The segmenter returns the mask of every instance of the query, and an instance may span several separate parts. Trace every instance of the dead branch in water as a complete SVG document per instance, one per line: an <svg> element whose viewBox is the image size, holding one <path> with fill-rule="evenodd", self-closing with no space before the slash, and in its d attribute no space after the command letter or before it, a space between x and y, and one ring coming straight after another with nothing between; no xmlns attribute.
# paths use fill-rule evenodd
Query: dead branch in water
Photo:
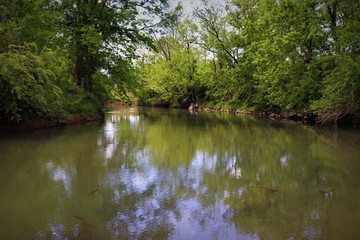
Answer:
<svg viewBox="0 0 360 240"><path fill-rule="evenodd" d="M329 113L326 113L319 117L318 119L318 123L320 123L320 125L329 125L333 124L336 129L338 126L339 121L344 117L349 115L355 112L356 108L355 104L352 100L348 99L348 100L342 102L336 109Z"/></svg>

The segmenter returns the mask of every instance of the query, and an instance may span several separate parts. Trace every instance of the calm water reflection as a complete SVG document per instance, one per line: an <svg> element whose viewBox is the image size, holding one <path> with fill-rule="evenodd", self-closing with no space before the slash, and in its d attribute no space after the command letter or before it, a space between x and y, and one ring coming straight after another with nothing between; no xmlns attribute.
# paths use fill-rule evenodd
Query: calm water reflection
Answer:
<svg viewBox="0 0 360 240"><path fill-rule="evenodd" d="M203 113L193 116L186 111L150 109L122 109L107 113L105 123L21 133L0 133L0 239L360 239L359 223L360 219L360 132L356 130L335 130L316 129L296 124L288 124L247 116L243 117L225 114Z"/></svg>

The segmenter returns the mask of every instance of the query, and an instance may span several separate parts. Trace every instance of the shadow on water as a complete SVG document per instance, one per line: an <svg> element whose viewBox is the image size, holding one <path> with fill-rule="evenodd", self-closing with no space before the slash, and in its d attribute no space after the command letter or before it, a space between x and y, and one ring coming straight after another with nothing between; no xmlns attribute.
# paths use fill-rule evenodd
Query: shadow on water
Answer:
<svg viewBox="0 0 360 240"><path fill-rule="evenodd" d="M360 165L358 160L360 135L359 131L319 129L299 124L286 123L248 116L240 116L218 113L201 113L194 115L182 110L124 108L117 111L108 112L104 124L12 135L0 138L1 161L0 176L0 218L0 239L22 239L26 238L47 239L259 239L359 239L357 224L360 219L359 189L360 179L358 172ZM15 230L21 225L22 232Z"/></svg>

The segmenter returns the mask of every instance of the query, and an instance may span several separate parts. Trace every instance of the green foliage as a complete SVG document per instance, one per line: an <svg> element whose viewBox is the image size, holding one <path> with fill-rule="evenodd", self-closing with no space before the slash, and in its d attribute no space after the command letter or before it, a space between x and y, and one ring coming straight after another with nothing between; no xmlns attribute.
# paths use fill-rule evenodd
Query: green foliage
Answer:
<svg viewBox="0 0 360 240"><path fill-rule="evenodd" d="M92 79L94 83L93 87L95 96L99 99L100 102L106 102L110 100L118 100L124 102L131 102L132 100L131 96L134 94L138 94L139 89L139 85L138 80L137 71L128 60L118 59L114 66L106 73L98 72L92 75Z"/></svg>
<svg viewBox="0 0 360 240"><path fill-rule="evenodd" d="M158 45L161 50L161 53L154 55L154 62L144 63L142 67L142 81L145 86L145 89L150 97L149 102L153 104L167 105L180 107L184 107L193 102L197 102L204 91L202 85L202 79L198 75L198 73L207 74L203 64L200 68L199 62L200 52L192 46L194 42L194 36L188 35L188 31L193 27L187 20L183 24L179 25L180 42L173 37L163 38L158 41Z"/></svg>
<svg viewBox="0 0 360 240"><path fill-rule="evenodd" d="M127 61L135 58L137 48L141 43L153 47L151 40L143 29L148 29L147 25L154 24L154 21L150 21L149 15L153 17L162 14L162 10L167 6L166 1L158 0L149 2L129 1L94 1L67 0L60 3L57 8L63 13L64 17L63 19L64 33L69 39L70 53L74 67L74 76L76 84L88 91L98 95L99 83L95 83L101 73L105 71L112 78L111 74L117 72L116 68L121 68L124 63L118 64L118 63L125 60ZM118 86L119 94L124 95L123 92L131 89L124 90L125 85ZM125 65L125 69L128 68L129 63ZM114 76L114 80L120 77ZM147 14L148 18L142 16ZM129 83L131 79L126 80Z"/></svg>
<svg viewBox="0 0 360 240"><path fill-rule="evenodd" d="M138 46L154 47L149 35L151 29L148 25L158 24L168 2L164 0L149 1L98 1L66 0L62 1L48 0L18 1L5 1L0 4L0 13L2 17L0 21L0 83L0 115L1 121L18 121L40 116L56 121L75 115L90 116L98 115L104 104L111 99L130 101L134 94L138 94L139 88L137 72L133 64Z"/></svg>
<svg viewBox="0 0 360 240"><path fill-rule="evenodd" d="M320 122L327 124L333 122L337 123L341 118L351 114L355 114L359 111L360 101L359 97L360 89L360 85L359 81L360 77L360 56L338 55L337 56L329 57L328 61L331 67L325 74L323 83L322 96L319 100L313 102L312 108L320 117L321 115Z"/></svg>
<svg viewBox="0 0 360 240"><path fill-rule="evenodd" d="M91 114L97 112L104 103L112 99L128 102L138 100L144 103L183 107L195 102L228 109L243 107L260 110L269 109L280 111L293 110L301 112L313 111L318 115L320 122L336 124L339 120L359 116L359 97L360 9L358 1L292 0L277 1L273 0L234 0L224 8L220 3L214 4L204 0L203 7L194 11L194 19L183 19L181 3L169 10L167 1L162 0L148 1L125 1L37 0L31 1L19 0L0 3L1 20L0 25L0 75L1 99L0 116L4 121L20 120L32 115L64 116L87 111ZM139 52L144 55L138 59Z"/></svg>
<svg viewBox="0 0 360 240"><path fill-rule="evenodd" d="M189 103L192 99L190 90L194 85L202 87L195 100L218 109L223 108L231 109L233 103L261 110L267 109L279 111L295 110L301 112L314 111L319 117L319 121L326 123L335 123L343 117L358 116L359 110L359 43L360 9L357 1L321 1L311 0L297 1L293 0L279 1L258 0L256 1L234 0L224 9L219 5L212 5L207 1L203 1L205 7L195 10L194 14L198 21L198 27L186 25L186 21L180 21L173 27L169 37L164 37L158 41L163 58L156 55L145 68L145 86L153 92L151 96L169 104ZM197 81L183 81L190 78L187 72L194 68L186 62L189 52L184 49L190 50L196 60L196 70L191 78Z"/></svg>
<svg viewBox="0 0 360 240"><path fill-rule="evenodd" d="M0 54L0 86L1 90L0 99L1 104L0 108L1 120L10 121L18 121L37 116L41 117L46 116L49 120L62 121L71 115L92 116L98 116L101 105L96 105L97 100L89 94L85 93L72 82L57 77L57 76L64 77L64 71L59 62L51 62L54 58L53 53L46 50L41 53L37 53L38 51L35 44L26 44L22 46L11 45L8 52Z"/></svg>
<svg viewBox="0 0 360 240"><path fill-rule="evenodd" d="M27 44L20 46L10 45L8 52L0 54L0 88L2 89L0 97L1 106L0 111L2 119L18 121L29 115L37 115L48 111L47 105L49 96L59 97L62 92L60 88L53 84L55 76L54 73L45 67L45 63L43 57L37 53L37 49L35 44Z"/></svg>
<svg viewBox="0 0 360 240"><path fill-rule="evenodd" d="M27 43L35 43L40 51L44 47L56 48L58 46L64 47L64 39L60 31L59 19L61 18L61 13L51 10L52 0L34 0L30 1L26 0L12 0L10 1L2 1L0 5L1 20L0 23L0 34L1 38L0 47L0 52L4 52L8 50L8 45L23 45Z"/></svg>

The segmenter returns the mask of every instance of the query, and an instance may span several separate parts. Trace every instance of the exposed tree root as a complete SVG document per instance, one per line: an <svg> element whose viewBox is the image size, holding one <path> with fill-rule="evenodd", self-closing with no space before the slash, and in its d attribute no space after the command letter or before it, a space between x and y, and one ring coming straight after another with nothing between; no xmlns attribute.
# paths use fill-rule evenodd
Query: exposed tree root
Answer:
<svg viewBox="0 0 360 240"><path fill-rule="evenodd" d="M355 104L353 100L348 99L348 100L342 102L339 106L331 112L324 114L319 117L317 121L320 125L324 125L328 126L332 125L336 128L337 128L340 120L353 114L358 110L357 104Z"/></svg>

